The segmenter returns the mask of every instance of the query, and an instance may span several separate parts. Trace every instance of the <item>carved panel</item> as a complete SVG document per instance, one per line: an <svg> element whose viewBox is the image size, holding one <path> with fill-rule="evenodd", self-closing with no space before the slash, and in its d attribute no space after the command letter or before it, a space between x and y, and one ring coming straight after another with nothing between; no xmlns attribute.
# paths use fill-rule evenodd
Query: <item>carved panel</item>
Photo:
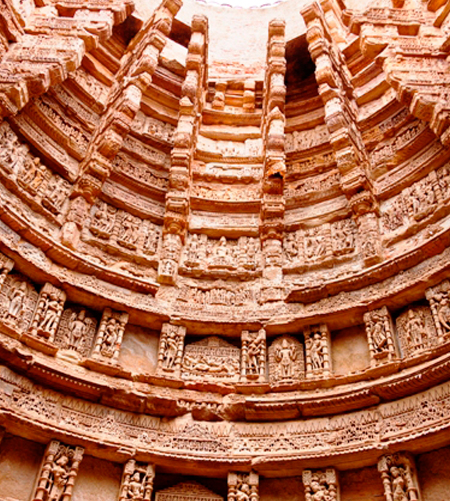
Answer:
<svg viewBox="0 0 450 501"><path fill-rule="evenodd" d="M83 457L84 448L65 445L53 439L49 444L46 450L40 472L38 478L33 501L70 501L72 495L73 489L80 463Z"/></svg>
<svg viewBox="0 0 450 501"><path fill-rule="evenodd" d="M35 310L38 299L38 294L29 280L20 274L12 273L7 276L0 290L1 320L11 329L19 333L27 330L30 325L33 314Z"/></svg>
<svg viewBox="0 0 450 501"><path fill-rule="evenodd" d="M40 293L39 298L30 330L31 335L41 337L47 340L48 342L53 343L55 338L56 330L59 324L63 310L66 297L65 292L55 287L51 283L46 283L43 287Z"/></svg>
<svg viewBox="0 0 450 501"><path fill-rule="evenodd" d="M306 378L321 377L328 376L331 372L331 356L330 352L331 348L330 333L325 323L317 326L307 327L304 331L306 358Z"/></svg>
<svg viewBox="0 0 450 501"><path fill-rule="evenodd" d="M446 280L441 284L426 291L426 297L430 303L432 313L438 336L437 342L440 344L449 340L450 334L450 282Z"/></svg>
<svg viewBox="0 0 450 501"><path fill-rule="evenodd" d="M173 377L177 377L180 375L184 346L184 340L186 333L186 328L182 326L176 326L165 322L162 327L160 339L158 356L157 373L160 375L168 375Z"/></svg>
<svg viewBox="0 0 450 501"><path fill-rule="evenodd" d="M297 231L286 233L284 239L284 247L286 266L301 271L311 267L327 266L334 262L348 259L355 256L357 228L355 222L351 218L325 224L317 227L297 230Z"/></svg>
<svg viewBox="0 0 450 501"><path fill-rule="evenodd" d="M305 378L304 347L298 340L291 336L283 336L276 339L271 345L268 350L269 366L269 379L272 384L288 384L297 382Z"/></svg>
<svg viewBox="0 0 450 501"><path fill-rule="evenodd" d="M381 457L378 463L378 469L381 474L385 495L386 501L421 501L421 495L414 463L412 456L407 453L398 453L393 455L386 455Z"/></svg>
<svg viewBox="0 0 450 501"><path fill-rule="evenodd" d="M83 240L96 245L102 248L108 252L117 253L129 258L137 258L150 263L156 266L161 234L161 227L148 220L144 220L125 211L116 208L104 202L100 201L91 208L91 216L86 225L82 234Z"/></svg>
<svg viewBox="0 0 450 501"><path fill-rule="evenodd" d="M391 361L396 355L396 344L394 334L393 322L387 307L385 307L365 313L364 318L371 362L371 365L378 365L378 364Z"/></svg>
<svg viewBox="0 0 450 501"><path fill-rule="evenodd" d="M256 381L266 381L266 365L267 361L266 348L266 333L264 329L261 329L255 332L247 331L242 331L241 342L242 342L241 355L241 380L249 382Z"/></svg>
<svg viewBox="0 0 450 501"><path fill-rule="evenodd" d="M252 471L253 472L248 473L228 472L228 501L259 501L259 477L257 473Z"/></svg>
<svg viewBox="0 0 450 501"><path fill-rule="evenodd" d="M154 465L146 463L138 463L136 460L132 459L125 463L119 495L119 501L150 501L152 497L154 477L155 477L155 470Z"/></svg>
<svg viewBox="0 0 450 501"><path fill-rule="evenodd" d="M97 334L92 355L92 357L108 363L117 363L117 361L123 337L125 326L128 321L129 313L114 311L109 308L106 308L103 313L99 328Z"/></svg>
<svg viewBox="0 0 450 501"><path fill-rule="evenodd" d="M409 308L396 319L396 327L400 344L402 355L406 357L420 353L434 346L438 340L434 323L430 309L424 306L418 306Z"/></svg>
<svg viewBox="0 0 450 501"><path fill-rule="evenodd" d="M206 276L217 277L238 276L243 278L249 276L253 276L257 273L261 272L261 255L259 239L251 237L241 237L237 240L230 240L223 236L219 239L212 239L203 234L190 234L182 255L180 270L185 274L196 276Z"/></svg>
<svg viewBox="0 0 450 501"><path fill-rule="evenodd" d="M58 329L55 336L55 343L60 349L66 351L67 355L76 359L89 356L95 335L97 322L94 316L85 309L75 306L65 310L62 314Z"/></svg>
<svg viewBox="0 0 450 501"><path fill-rule="evenodd" d="M303 483L305 488L305 501L340 501L340 495L338 479L336 470L332 468L329 468L325 470L304 470L302 476Z"/></svg>
<svg viewBox="0 0 450 501"><path fill-rule="evenodd" d="M155 501L224 501L222 497L209 490L200 484L193 482L185 482L163 490L156 493Z"/></svg>
<svg viewBox="0 0 450 501"><path fill-rule="evenodd" d="M186 345L184 352L182 363L182 378L187 379L204 381L206 380L235 382L239 380L240 366L240 349L225 341L215 336L212 336L200 341Z"/></svg>
<svg viewBox="0 0 450 501"><path fill-rule="evenodd" d="M4 254L0 253L0 290L9 272L13 269L14 265L14 261L10 259L6 256Z"/></svg>

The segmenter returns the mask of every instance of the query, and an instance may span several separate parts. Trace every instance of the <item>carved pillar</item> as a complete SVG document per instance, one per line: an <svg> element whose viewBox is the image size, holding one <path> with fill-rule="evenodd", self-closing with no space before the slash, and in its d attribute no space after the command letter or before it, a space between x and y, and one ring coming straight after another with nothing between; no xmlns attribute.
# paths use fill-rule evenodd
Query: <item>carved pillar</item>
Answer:
<svg viewBox="0 0 450 501"><path fill-rule="evenodd" d="M384 363L392 361L397 355L397 346L394 335L394 328L391 316L386 306L382 308L365 313L364 318L371 362L371 366L375 366Z"/></svg>
<svg viewBox="0 0 450 501"><path fill-rule="evenodd" d="M321 499L332 501L340 501L340 493L337 472L334 468L328 468L325 470L303 470L302 478L305 490L305 501L313 501Z"/></svg>
<svg viewBox="0 0 450 501"><path fill-rule="evenodd" d="M12 270L15 262L4 255L0 253L0 288L2 287L8 273Z"/></svg>
<svg viewBox="0 0 450 501"><path fill-rule="evenodd" d="M189 192L191 163L193 156L201 113L203 90L205 86L208 37L208 27L207 18L203 16L194 16L192 23L192 33L186 61L186 76L183 84L177 128L174 137L174 146L171 153L171 164L169 178L169 188L166 198L166 204L163 231L163 236L158 273L158 282L172 284L176 282L181 252L185 239L188 222L189 206Z"/></svg>
<svg viewBox="0 0 450 501"><path fill-rule="evenodd" d="M283 252L282 247L284 228L284 213L285 209L284 188L284 179L286 170L284 138L285 118L284 110L286 90L284 83L284 78L286 70L285 47L285 22L280 20L272 20L269 25L269 32L265 81L265 99L263 105L263 123L262 128L264 147L264 172L262 192L260 235L264 261L264 269L263 276L268 280L280 283L282 279ZM274 299L279 299L276 295Z"/></svg>
<svg viewBox="0 0 450 501"><path fill-rule="evenodd" d="M327 325L321 323L320 325L308 327L304 329L306 357L306 378L324 377L330 375L331 371L331 345L330 334Z"/></svg>
<svg viewBox="0 0 450 501"><path fill-rule="evenodd" d="M250 501L259 501L259 475L255 472L251 471L250 473L228 472L228 501L238 501L242 499L247 499Z"/></svg>
<svg viewBox="0 0 450 501"><path fill-rule="evenodd" d="M241 381L246 382L265 382L267 378L266 370L267 372L267 361L266 334L265 330L263 328L256 332L246 331L242 331L241 340Z"/></svg>
<svg viewBox="0 0 450 501"><path fill-rule="evenodd" d="M330 136L330 142L333 148L340 173L340 186L347 198L359 231L359 244L361 256L368 265L378 262L382 257L381 240L378 219L378 204L371 190L371 184L368 174L369 158L358 125L358 107L353 92L352 77L338 43L334 39L323 11L319 4L315 3L302 10L302 15L307 25L307 37L310 54L316 65L315 73L321 97L325 107L325 120Z"/></svg>
<svg viewBox="0 0 450 501"><path fill-rule="evenodd" d="M55 335L63 310L66 297L65 292L55 287L51 283L46 283L43 287L40 293L37 305L31 325L30 332L32 336L40 337L51 343L53 343Z"/></svg>
<svg viewBox="0 0 450 501"><path fill-rule="evenodd" d="M403 452L395 454L382 456L379 460L378 465L378 469L381 474L385 495L386 501L395 501L399 500L416 501L421 501L421 496L413 457L408 453Z"/></svg>
<svg viewBox="0 0 450 501"><path fill-rule="evenodd" d="M65 445L53 439L49 444L46 450L40 472L37 481L33 501L70 501L73 489L80 463L83 457L84 448Z"/></svg>
<svg viewBox="0 0 450 501"><path fill-rule="evenodd" d="M124 332L129 317L128 313L115 311L108 308L106 308L103 313L92 352L92 358L96 359L109 364L116 364L118 359Z"/></svg>
<svg viewBox="0 0 450 501"><path fill-rule="evenodd" d="M430 304L432 314L437 333L437 337L438 345L449 341L450 337L450 281L445 279L442 283L435 287L429 288L426 292L426 297Z"/></svg>
<svg viewBox="0 0 450 501"><path fill-rule="evenodd" d="M145 463L138 463L136 460L132 459L125 463L119 495L119 501L124 501L128 500L137 501L150 501L152 497L154 479L155 475L155 468L153 464Z"/></svg>
<svg viewBox="0 0 450 501"><path fill-rule="evenodd" d="M104 182L109 177L114 160L130 130L133 121L140 107L143 94L152 82L152 77L158 65L158 58L165 45L171 30L172 22L181 5L180 0L164 0L141 30L130 43L125 54L122 58L120 67L116 75L119 91L116 85L112 87L105 110L94 133L88 152L80 168L81 173L73 189L70 208L61 232L61 242L68 247L75 249L78 243L80 232L92 206L100 193Z"/></svg>
<svg viewBox="0 0 450 501"><path fill-rule="evenodd" d="M186 328L182 326L176 326L166 322L162 327L159 346L157 369L157 374L160 375L174 377L180 377L182 359L184 348L184 340L186 333Z"/></svg>

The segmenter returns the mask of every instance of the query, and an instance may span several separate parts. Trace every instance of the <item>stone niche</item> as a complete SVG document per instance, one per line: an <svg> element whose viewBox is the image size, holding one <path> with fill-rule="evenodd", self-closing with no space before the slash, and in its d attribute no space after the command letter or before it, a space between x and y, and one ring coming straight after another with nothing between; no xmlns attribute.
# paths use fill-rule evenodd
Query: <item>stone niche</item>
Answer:
<svg viewBox="0 0 450 501"><path fill-rule="evenodd" d="M331 352L333 371L335 375L340 375L344 376L356 372L362 371L370 366L370 361L369 350L364 325L359 325L353 327L337 331L333 331L331 335Z"/></svg>
<svg viewBox="0 0 450 501"><path fill-rule="evenodd" d="M159 333L131 324L126 326L123 340L118 361L123 368L130 371L135 374L154 374L156 369L158 355Z"/></svg>
<svg viewBox="0 0 450 501"><path fill-rule="evenodd" d="M76 480L71 501L81 501L116 500L119 491L123 467L122 465L103 460L89 456L84 456L79 469Z"/></svg>
<svg viewBox="0 0 450 501"><path fill-rule="evenodd" d="M5 436L0 445L0 498L21 501L28 501L31 497L33 493L34 481L39 470L45 450L45 445L40 444L16 437Z"/></svg>

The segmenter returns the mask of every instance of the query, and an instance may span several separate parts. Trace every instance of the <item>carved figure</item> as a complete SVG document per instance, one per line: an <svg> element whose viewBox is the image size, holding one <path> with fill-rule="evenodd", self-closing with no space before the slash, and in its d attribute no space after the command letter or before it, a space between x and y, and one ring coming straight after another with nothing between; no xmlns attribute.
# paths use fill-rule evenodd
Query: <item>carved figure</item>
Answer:
<svg viewBox="0 0 450 501"><path fill-rule="evenodd" d="M180 326L176 326L169 324L163 324L163 328L161 332L158 359L158 363L157 372L162 374L166 373L179 375L182 359L184 340L186 329Z"/></svg>
<svg viewBox="0 0 450 501"><path fill-rule="evenodd" d="M381 361L391 360L396 355L396 346L394 340L392 322L389 312L386 307L385 307L364 314L364 318L366 326L366 331L371 359L371 364L375 365Z"/></svg>
<svg viewBox="0 0 450 501"><path fill-rule="evenodd" d="M266 334L264 329L261 329L257 332L242 331L242 361L241 374L243 378L248 380L259 379L265 379L266 373Z"/></svg>
<svg viewBox="0 0 450 501"><path fill-rule="evenodd" d="M38 335L43 337L52 343L54 340L55 335L61 316L63 310L63 306L66 298L66 294L49 283L46 283L42 289L31 327L31 334L34 336Z"/></svg>
<svg viewBox="0 0 450 501"><path fill-rule="evenodd" d="M15 282L9 293L9 300L10 300L7 317L9 319L16 320L22 312L24 307L24 300L26 296L27 290L27 286L26 282L21 282L17 281L19 282Z"/></svg>
<svg viewBox="0 0 450 501"><path fill-rule="evenodd" d="M77 475L78 469L83 456L84 449L80 447L72 447L64 445L57 441L52 441L47 448L41 470L39 475L35 493L32 499L43 501L69 501L72 493L73 483Z"/></svg>
<svg viewBox="0 0 450 501"><path fill-rule="evenodd" d="M324 471L317 470L313 471L304 469L302 477L305 488L305 501L339 501L340 497L339 492L339 488L336 471L330 468Z"/></svg>
<svg viewBox="0 0 450 501"><path fill-rule="evenodd" d="M153 465L149 464L138 463L132 459L127 462L124 468L124 472L119 497L119 501L131 500L134 501L150 501L153 489L153 484L155 473Z"/></svg>
<svg viewBox="0 0 450 501"><path fill-rule="evenodd" d="M69 349L77 350L82 339L87 331L86 312L85 310L81 310L78 314L76 312L72 313L71 318L69 324L69 328L67 336L67 344Z"/></svg>
<svg viewBox="0 0 450 501"><path fill-rule="evenodd" d="M259 491L258 493L259 480L258 476L255 472L245 473L238 473L230 472L228 475L228 501L259 501Z"/></svg>
<svg viewBox="0 0 450 501"><path fill-rule="evenodd" d="M121 345L126 324L128 320L128 313L114 311L109 308L106 308L103 313L95 342L92 356L96 359L103 359L108 363L116 363L119 356L119 352Z"/></svg>
<svg viewBox="0 0 450 501"><path fill-rule="evenodd" d="M90 230L93 234L102 238L110 238L112 234L114 228L116 215L117 211L114 207L110 206L103 202L101 202L97 207L92 217L90 225Z"/></svg>
<svg viewBox="0 0 450 501"><path fill-rule="evenodd" d="M327 375L330 371L330 362L329 347L330 343L329 338L329 333L326 325L321 325L313 328L307 328L305 331L305 341L307 370L307 377L312 377L316 375L322 376Z"/></svg>
<svg viewBox="0 0 450 501"><path fill-rule="evenodd" d="M398 453L394 455L388 455L381 457L378 463L378 469L381 473L386 499L393 501L418 501L420 497L419 487L415 470L413 458L408 453Z"/></svg>
<svg viewBox="0 0 450 501"><path fill-rule="evenodd" d="M397 330L400 343L402 350L403 356L408 356L427 349L439 341L436 332L436 328L432 318L430 309L423 306L418 306L410 308L399 316L397 320Z"/></svg>

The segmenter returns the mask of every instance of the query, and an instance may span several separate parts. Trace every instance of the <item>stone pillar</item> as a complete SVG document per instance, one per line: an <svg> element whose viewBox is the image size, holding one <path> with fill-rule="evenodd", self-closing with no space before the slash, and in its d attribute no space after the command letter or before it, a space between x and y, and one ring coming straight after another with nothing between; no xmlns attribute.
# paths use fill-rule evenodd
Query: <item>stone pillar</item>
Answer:
<svg viewBox="0 0 450 501"><path fill-rule="evenodd" d="M378 469L381 474L386 501L398 501L396 500L418 501L422 500L413 458L409 453L402 452L395 454L382 456L379 460L378 465Z"/></svg>
<svg viewBox="0 0 450 501"><path fill-rule="evenodd" d="M121 485L119 493L119 501L125 501L129 500L138 501L151 501L155 474L155 468L153 464L147 463L141 463L131 458L125 465L124 467Z"/></svg>
<svg viewBox="0 0 450 501"><path fill-rule="evenodd" d="M265 301L272 301L282 299L275 289L282 288L282 279L284 223L285 200L284 195L284 179L286 171L285 160L285 147L284 140L285 116L284 112L286 89L284 83L284 77L286 70L285 47L285 22L280 20L272 20L269 25L269 31L265 80L266 95L263 105L263 118L262 129L264 145L264 177L263 175L260 233L261 243L264 260L264 268L263 275L267 282L263 289L263 297Z"/></svg>
<svg viewBox="0 0 450 501"><path fill-rule="evenodd" d="M259 475L255 472L251 471L250 473L230 472L228 474L228 501L238 501L242 499L249 499L249 501L259 501Z"/></svg>
<svg viewBox="0 0 450 501"><path fill-rule="evenodd" d="M177 279L179 262L187 231L189 210L189 191L191 166L196 140L205 84L207 47L208 43L208 27L207 18L203 16L194 16L192 22L192 33L186 61L186 76L182 87L182 91L177 128L174 137L174 146L171 153L171 164L169 176L169 189L166 196L166 203L163 230L163 235L158 272L158 279L160 283L174 284Z"/></svg>
<svg viewBox="0 0 450 501"><path fill-rule="evenodd" d="M398 356L398 349L394 334L394 328L392 319L388 309L385 305L384 307L368 312L364 314L364 319L370 355L371 366L376 366L391 361Z"/></svg>
<svg viewBox="0 0 450 501"><path fill-rule="evenodd" d="M73 489L80 463L83 457L84 448L65 445L56 440L52 440L47 447L39 475L37 479L33 501L70 501L72 495Z"/></svg>
<svg viewBox="0 0 450 501"><path fill-rule="evenodd" d="M331 345L330 334L327 325L321 323L320 325L312 326L305 328L304 332L306 355L306 378L316 378L325 377L331 374Z"/></svg>
<svg viewBox="0 0 450 501"><path fill-rule="evenodd" d="M334 468L328 468L324 470L303 470L302 478L305 490L305 501L313 501L321 499L332 501L340 501L340 493L337 472Z"/></svg>
<svg viewBox="0 0 450 501"><path fill-rule="evenodd" d="M184 340L186 333L186 328L182 326L176 326L166 322L162 327L159 346L157 369L156 371L158 375L176 378L180 377L182 360L184 348Z"/></svg>

